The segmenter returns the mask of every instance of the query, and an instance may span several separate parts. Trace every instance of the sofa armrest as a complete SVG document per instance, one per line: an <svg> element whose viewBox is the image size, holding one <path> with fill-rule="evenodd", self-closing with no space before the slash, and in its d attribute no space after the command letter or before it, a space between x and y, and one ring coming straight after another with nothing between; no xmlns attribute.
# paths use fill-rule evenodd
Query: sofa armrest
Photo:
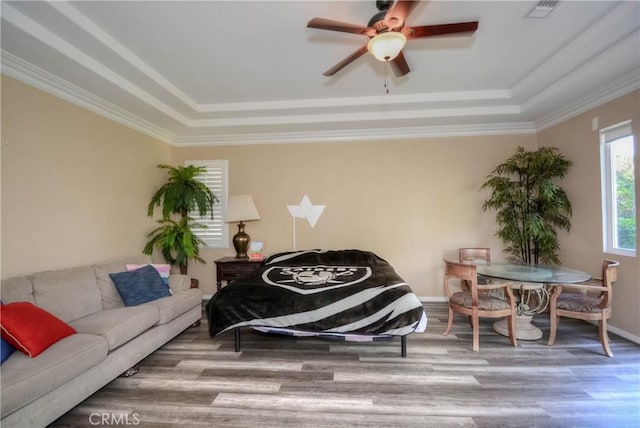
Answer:
<svg viewBox="0 0 640 428"><path fill-rule="evenodd" d="M169 277L169 286L173 293L188 290L191 286L191 277L187 275L177 274L171 274Z"/></svg>

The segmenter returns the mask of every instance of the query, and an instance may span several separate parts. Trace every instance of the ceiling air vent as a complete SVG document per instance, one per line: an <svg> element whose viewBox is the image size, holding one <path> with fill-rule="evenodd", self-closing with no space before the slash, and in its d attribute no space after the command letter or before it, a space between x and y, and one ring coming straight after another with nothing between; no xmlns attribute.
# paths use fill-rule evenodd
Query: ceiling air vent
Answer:
<svg viewBox="0 0 640 428"><path fill-rule="evenodd" d="M529 18L544 18L548 17L550 13L554 10L559 2L558 0L542 0L531 10L527 16Z"/></svg>

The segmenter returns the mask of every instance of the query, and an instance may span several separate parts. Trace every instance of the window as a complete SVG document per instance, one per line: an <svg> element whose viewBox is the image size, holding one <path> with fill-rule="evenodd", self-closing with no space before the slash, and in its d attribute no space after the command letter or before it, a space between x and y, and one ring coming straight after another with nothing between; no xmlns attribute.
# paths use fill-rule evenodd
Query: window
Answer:
<svg viewBox="0 0 640 428"><path fill-rule="evenodd" d="M601 130L601 151L602 167L604 239L604 251L617 254L635 256L637 247L636 236L636 230L637 220L635 200L634 141L630 122L626 122Z"/></svg>
<svg viewBox="0 0 640 428"><path fill-rule="evenodd" d="M227 160L207 160L205 161L185 161L185 165L203 166L207 169L205 173L196 177L199 180L206 184L208 188L212 191L219 201L214 204L213 221L210 216L204 217L200 217L199 213L195 212L190 214L197 222L207 226L207 228L193 229L194 233L207 244L210 248L228 248L228 226L224 219L224 213L226 212L227 194L227 185L228 181L227 172Z"/></svg>

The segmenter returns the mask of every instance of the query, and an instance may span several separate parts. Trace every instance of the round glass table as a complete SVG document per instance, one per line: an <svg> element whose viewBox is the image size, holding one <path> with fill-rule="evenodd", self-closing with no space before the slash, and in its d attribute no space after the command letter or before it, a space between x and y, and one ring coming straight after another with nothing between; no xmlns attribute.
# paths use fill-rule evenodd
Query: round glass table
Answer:
<svg viewBox="0 0 640 428"><path fill-rule="evenodd" d="M491 262L486 264L477 264L477 273L493 280L512 282L512 287L519 289L519 299L517 303L516 334L517 339L526 340L539 340L542 336L542 331L531 323L533 315L542 313L546 310L549 302L549 291L548 286L555 284L568 285L588 281L592 277L587 273L577 270L559 266L537 265L530 265L510 263ZM494 330L503 336L508 336L508 327L506 319L494 323Z"/></svg>
<svg viewBox="0 0 640 428"><path fill-rule="evenodd" d="M477 270L478 274L492 278L513 281L550 284L567 284L578 283L587 281L592 278L590 274L577 270L559 266L537 265L531 265L508 263L491 262L487 264L477 264Z"/></svg>

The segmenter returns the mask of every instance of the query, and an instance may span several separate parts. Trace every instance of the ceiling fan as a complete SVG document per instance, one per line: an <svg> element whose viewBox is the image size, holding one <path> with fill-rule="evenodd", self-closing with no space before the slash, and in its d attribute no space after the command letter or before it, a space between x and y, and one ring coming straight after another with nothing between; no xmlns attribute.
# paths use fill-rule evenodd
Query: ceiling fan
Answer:
<svg viewBox="0 0 640 428"><path fill-rule="evenodd" d="M406 19L415 6L419 1L406 0L390 1L376 0L376 7L380 10L369 21L366 27L360 25L341 22L323 18L313 18L308 22L307 27L319 29L344 32L364 35L370 38L369 42L323 73L326 76L332 76L368 51L379 60L390 63L394 72L397 77L406 75L410 70L402 51L407 40L428 37L475 32L478 27L478 21L410 27L405 26Z"/></svg>

